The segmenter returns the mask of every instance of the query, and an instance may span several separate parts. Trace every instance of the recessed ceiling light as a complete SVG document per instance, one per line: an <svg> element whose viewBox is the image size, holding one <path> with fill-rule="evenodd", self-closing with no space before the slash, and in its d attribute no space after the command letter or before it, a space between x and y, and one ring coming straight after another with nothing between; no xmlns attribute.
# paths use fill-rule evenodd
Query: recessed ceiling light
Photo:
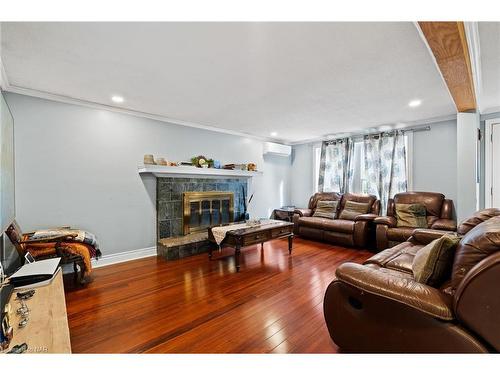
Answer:
<svg viewBox="0 0 500 375"><path fill-rule="evenodd" d="M111 100L116 103L122 103L124 102L124 98L121 96L115 95L111 97Z"/></svg>
<svg viewBox="0 0 500 375"><path fill-rule="evenodd" d="M276 132L271 132L270 135L274 137L278 135L278 133Z"/></svg>
<svg viewBox="0 0 500 375"><path fill-rule="evenodd" d="M421 105L422 101L418 99L414 99L416 100L413 100L408 103L409 107L413 107L411 108L417 107Z"/></svg>

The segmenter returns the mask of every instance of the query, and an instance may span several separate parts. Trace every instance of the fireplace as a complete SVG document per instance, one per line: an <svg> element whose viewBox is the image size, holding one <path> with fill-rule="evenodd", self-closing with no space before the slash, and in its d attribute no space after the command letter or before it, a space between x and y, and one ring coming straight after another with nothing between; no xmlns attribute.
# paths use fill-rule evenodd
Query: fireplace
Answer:
<svg viewBox="0 0 500 375"><path fill-rule="evenodd" d="M198 177L157 177L156 205L157 209L157 254L168 260L180 259L188 256L207 252L210 246L207 227L239 220L245 212L245 198L248 187L246 178L202 178Z"/></svg>
<svg viewBox="0 0 500 375"><path fill-rule="evenodd" d="M183 193L183 234L186 235L193 233L204 231L210 226L228 223L234 221L234 193L227 191L207 191L203 192L189 191Z"/></svg>

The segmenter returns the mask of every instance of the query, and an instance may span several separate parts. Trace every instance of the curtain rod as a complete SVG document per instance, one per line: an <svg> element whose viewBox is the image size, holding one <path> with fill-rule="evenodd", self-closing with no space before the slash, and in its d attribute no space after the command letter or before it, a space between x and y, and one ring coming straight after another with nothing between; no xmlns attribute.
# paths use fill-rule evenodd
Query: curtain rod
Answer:
<svg viewBox="0 0 500 375"><path fill-rule="evenodd" d="M324 141L327 142L333 142L341 140L344 138L351 138L353 139L366 137L383 134L389 134L393 133L397 131L400 131L404 133L407 132L413 132L430 131L432 126L428 125L427 126L411 128L393 129L386 131L382 131L369 133L363 134L365 133L360 133L349 136L336 138L334 139L328 139Z"/></svg>

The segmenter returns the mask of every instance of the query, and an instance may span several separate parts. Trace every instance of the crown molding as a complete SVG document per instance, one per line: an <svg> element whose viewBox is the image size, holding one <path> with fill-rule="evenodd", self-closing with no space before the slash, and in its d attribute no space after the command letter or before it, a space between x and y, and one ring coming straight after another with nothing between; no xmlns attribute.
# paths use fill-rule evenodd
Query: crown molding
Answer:
<svg viewBox="0 0 500 375"><path fill-rule="evenodd" d="M490 107L485 109L481 112L480 113L481 116L486 115L492 114L495 113L500 113L500 106L495 106L497 107Z"/></svg>
<svg viewBox="0 0 500 375"><path fill-rule="evenodd" d="M480 48L480 40L479 33L478 22L464 22L464 27L467 41L468 45L469 57L471 64L474 87L476 102L479 113L482 113L483 109L484 109L481 103L482 83L481 57Z"/></svg>
<svg viewBox="0 0 500 375"><path fill-rule="evenodd" d="M0 59L0 65L2 76L3 90L12 93L54 101L69 104L119 113L158 121L176 125L200 129L225 134L249 138L267 142L279 143L291 146L319 142L331 137L346 136L357 134L372 133L376 131L381 131L380 127L387 127L391 129L402 129L415 126L424 125L456 119L456 114L409 122L405 122L405 127L398 126L398 124L381 125L355 132L331 133L321 136L294 142L288 142L271 138L257 136L252 134L224 129L181 120L174 119L159 115L116 107L70 97L17 86L9 84L6 74ZM500 112L500 107L484 112L484 114L498 112Z"/></svg>
<svg viewBox="0 0 500 375"><path fill-rule="evenodd" d="M403 126L400 121L400 123L380 125L378 126L368 128L354 132L350 132L332 133L319 137L317 137L302 141L292 142L289 144L293 146L312 143L319 142L329 139L335 138L348 137L356 135L370 134L375 132L395 130L395 129L402 130L414 127L429 125L445 121L456 120L456 114L451 114L449 115L435 117L427 119L405 122Z"/></svg>
<svg viewBox="0 0 500 375"><path fill-rule="evenodd" d="M139 111L112 106L62 95L54 94L48 92L12 85L7 82L4 91L34 97L58 102L114 112L154 120L171 124L194 128L225 134L249 138L267 142L273 142L285 144L290 144L287 142L272 138L258 136L243 132L234 131L227 129L181 120L175 119L160 115Z"/></svg>

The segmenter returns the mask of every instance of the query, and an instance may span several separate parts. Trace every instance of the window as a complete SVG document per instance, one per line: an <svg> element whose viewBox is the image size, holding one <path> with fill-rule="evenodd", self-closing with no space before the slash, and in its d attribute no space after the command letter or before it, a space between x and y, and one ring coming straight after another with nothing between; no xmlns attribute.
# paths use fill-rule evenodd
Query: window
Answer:
<svg viewBox="0 0 500 375"><path fill-rule="evenodd" d="M353 170L351 186L352 193L357 193L368 194L368 185L365 167L364 166L364 147L362 139L354 141L352 166ZM413 134L411 132L404 134L404 138L406 153L407 189L407 190L411 190L412 186L412 152ZM321 144L315 144L313 147L313 192L318 192L319 169L321 156Z"/></svg>

